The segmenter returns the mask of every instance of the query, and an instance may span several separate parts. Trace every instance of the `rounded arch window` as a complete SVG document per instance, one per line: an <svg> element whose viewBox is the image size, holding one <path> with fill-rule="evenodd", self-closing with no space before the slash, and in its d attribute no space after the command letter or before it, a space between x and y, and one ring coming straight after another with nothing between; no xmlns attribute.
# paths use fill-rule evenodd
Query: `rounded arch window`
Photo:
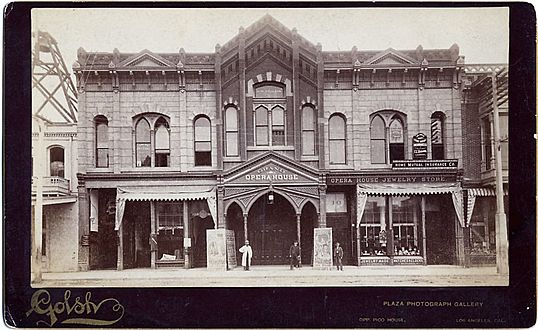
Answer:
<svg viewBox="0 0 538 330"><path fill-rule="evenodd" d="M329 120L329 160L330 164L346 164L346 126L345 117L340 114L333 114Z"/></svg>
<svg viewBox="0 0 538 330"><path fill-rule="evenodd" d="M194 136L195 162L195 166L211 166L211 152L212 148L211 143L211 126L209 118L205 116L200 116L194 119Z"/></svg>
<svg viewBox="0 0 538 330"><path fill-rule="evenodd" d="M228 106L225 110L225 115L226 149L226 156L239 156L238 143L238 119L237 108L234 106Z"/></svg>
<svg viewBox="0 0 538 330"><path fill-rule="evenodd" d="M49 149L50 163L50 176L59 177L60 177L64 178L65 174L65 170L64 161L65 161L64 148L60 147L52 147Z"/></svg>
<svg viewBox="0 0 538 330"><path fill-rule="evenodd" d="M305 105L302 109L301 125L302 131L302 151L303 155L315 155L315 117L314 110L313 106L309 105Z"/></svg>
<svg viewBox="0 0 538 330"><path fill-rule="evenodd" d="M155 167L168 167L170 164L170 138L169 125L166 119L162 117L159 117L155 124Z"/></svg>
<svg viewBox="0 0 538 330"><path fill-rule="evenodd" d="M145 118L141 118L137 123L135 128L136 140L136 167L151 167L151 137L150 124Z"/></svg>
<svg viewBox="0 0 538 330"><path fill-rule="evenodd" d="M431 119L431 139L432 159L445 159L444 144L444 125L445 115L441 112L437 111L432 114Z"/></svg>

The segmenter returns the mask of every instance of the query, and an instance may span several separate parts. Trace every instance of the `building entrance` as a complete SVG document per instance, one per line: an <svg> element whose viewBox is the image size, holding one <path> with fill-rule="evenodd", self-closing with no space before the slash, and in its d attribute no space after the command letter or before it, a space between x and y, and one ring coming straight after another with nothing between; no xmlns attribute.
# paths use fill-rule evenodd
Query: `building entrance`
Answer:
<svg viewBox="0 0 538 330"><path fill-rule="evenodd" d="M272 193L273 200L270 199L270 194L266 194L261 197L254 203L250 209L248 217L248 235L253 251L253 259L252 263L255 265L268 265L285 264L289 263L289 249L291 245L297 238L297 223L295 211L290 203L284 198L277 194Z"/></svg>
<svg viewBox="0 0 538 330"><path fill-rule="evenodd" d="M429 203L426 209L426 231L427 261L428 265L437 264L451 265L456 264L455 220L455 216L449 195L439 195L434 197L429 197Z"/></svg>

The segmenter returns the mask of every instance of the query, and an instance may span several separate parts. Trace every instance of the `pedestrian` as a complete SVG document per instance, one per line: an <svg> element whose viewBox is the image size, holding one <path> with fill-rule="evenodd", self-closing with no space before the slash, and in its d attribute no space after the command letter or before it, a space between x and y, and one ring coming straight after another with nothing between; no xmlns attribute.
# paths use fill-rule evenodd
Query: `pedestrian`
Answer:
<svg viewBox="0 0 538 330"><path fill-rule="evenodd" d="M251 262L253 252L248 240L245 240L245 244L238 251L242 253L242 265L245 271L249 271L249 269Z"/></svg>
<svg viewBox="0 0 538 330"><path fill-rule="evenodd" d="M301 256L301 249L299 245L298 246L298 241L296 241L291 245L289 253L290 261L290 268L292 271L294 267L299 267L300 260Z"/></svg>
<svg viewBox="0 0 538 330"><path fill-rule="evenodd" d="M337 269L343 271L343 266L342 262L343 256L343 250L339 242L336 242L335 254L335 258Z"/></svg>

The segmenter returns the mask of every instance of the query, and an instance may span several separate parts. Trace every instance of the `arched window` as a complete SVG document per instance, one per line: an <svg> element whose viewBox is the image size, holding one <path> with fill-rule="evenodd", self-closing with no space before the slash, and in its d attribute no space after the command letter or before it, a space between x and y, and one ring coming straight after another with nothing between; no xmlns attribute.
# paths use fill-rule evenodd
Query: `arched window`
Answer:
<svg viewBox="0 0 538 330"><path fill-rule="evenodd" d="M370 140L371 162L373 164L386 164L386 155L385 124L381 116L377 115L371 122L370 129Z"/></svg>
<svg viewBox="0 0 538 330"><path fill-rule="evenodd" d="M194 136L195 166L211 166L211 132L210 121L206 116L201 116L196 118L194 122Z"/></svg>
<svg viewBox="0 0 538 330"><path fill-rule="evenodd" d="M255 131L256 145L261 146L269 146L269 127L268 112L267 108L261 106L255 109L255 127L256 125Z"/></svg>
<svg viewBox="0 0 538 330"><path fill-rule="evenodd" d="M374 116L370 123L370 141L371 163L374 164L386 164L388 160L390 164L394 160L401 160L405 159L405 138L404 121L401 114L394 111L384 110L374 115Z"/></svg>
<svg viewBox="0 0 538 330"><path fill-rule="evenodd" d="M167 121L162 117L160 117L155 124L155 167L166 167L170 166L170 139L169 126Z"/></svg>
<svg viewBox="0 0 538 330"><path fill-rule="evenodd" d="M315 129L314 114L314 110L311 106L307 105L302 108L302 155L315 155Z"/></svg>
<svg viewBox="0 0 538 330"><path fill-rule="evenodd" d="M95 126L95 139L96 143L95 147L96 163L96 167L109 167L109 160L108 137L108 121L106 117L102 116L96 116L94 120Z"/></svg>
<svg viewBox="0 0 538 330"><path fill-rule="evenodd" d="M150 124L145 118L141 118L137 123L135 128L136 138L136 167L151 167L151 151Z"/></svg>
<svg viewBox="0 0 538 330"><path fill-rule="evenodd" d="M401 160L405 159L404 147L403 126L401 120L398 118L394 118L391 122L389 128L389 151L390 163L394 160Z"/></svg>
<svg viewBox="0 0 538 330"><path fill-rule="evenodd" d="M329 123L329 160L330 164L346 164L346 128L344 116L337 114L330 116Z"/></svg>
<svg viewBox="0 0 538 330"><path fill-rule="evenodd" d="M226 142L226 156L239 156L238 147L238 120L237 109L233 106L228 106L225 111L225 120Z"/></svg>
<svg viewBox="0 0 538 330"><path fill-rule="evenodd" d="M51 147L49 153L50 151L50 175L53 176L57 177L61 177L63 178L65 174L64 171L64 149L61 147Z"/></svg>
<svg viewBox="0 0 538 330"><path fill-rule="evenodd" d="M284 113L284 109L279 104L271 109L272 113L272 126L271 124L272 132L272 145L285 145L285 136Z"/></svg>
<svg viewBox="0 0 538 330"><path fill-rule="evenodd" d="M445 159L444 150L444 144L443 142L444 136L443 137L444 132L444 114L440 112L435 112L431 118L431 141L432 155L432 159Z"/></svg>
<svg viewBox="0 0 538 330"><path fill-rule="evenodd" d="M285 106L286 102L285 98L284 85L275 83L262 83L255 86L254 107L255 146L281 146L286 145L286 110Z"/></svg>

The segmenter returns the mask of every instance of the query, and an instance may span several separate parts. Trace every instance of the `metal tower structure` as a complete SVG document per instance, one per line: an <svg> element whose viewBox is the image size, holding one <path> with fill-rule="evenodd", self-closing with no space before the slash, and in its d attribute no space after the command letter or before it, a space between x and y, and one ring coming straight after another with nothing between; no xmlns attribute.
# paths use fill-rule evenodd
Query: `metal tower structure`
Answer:
<svg viewBox="0 0 538 330"><path fill-rule="evenodd" d="M33 115L49 123L77 123L77 93L61 54L56 41L48 32L38 31L32 34L34 44L32 58L32 86L33 108Z"/></svg>

